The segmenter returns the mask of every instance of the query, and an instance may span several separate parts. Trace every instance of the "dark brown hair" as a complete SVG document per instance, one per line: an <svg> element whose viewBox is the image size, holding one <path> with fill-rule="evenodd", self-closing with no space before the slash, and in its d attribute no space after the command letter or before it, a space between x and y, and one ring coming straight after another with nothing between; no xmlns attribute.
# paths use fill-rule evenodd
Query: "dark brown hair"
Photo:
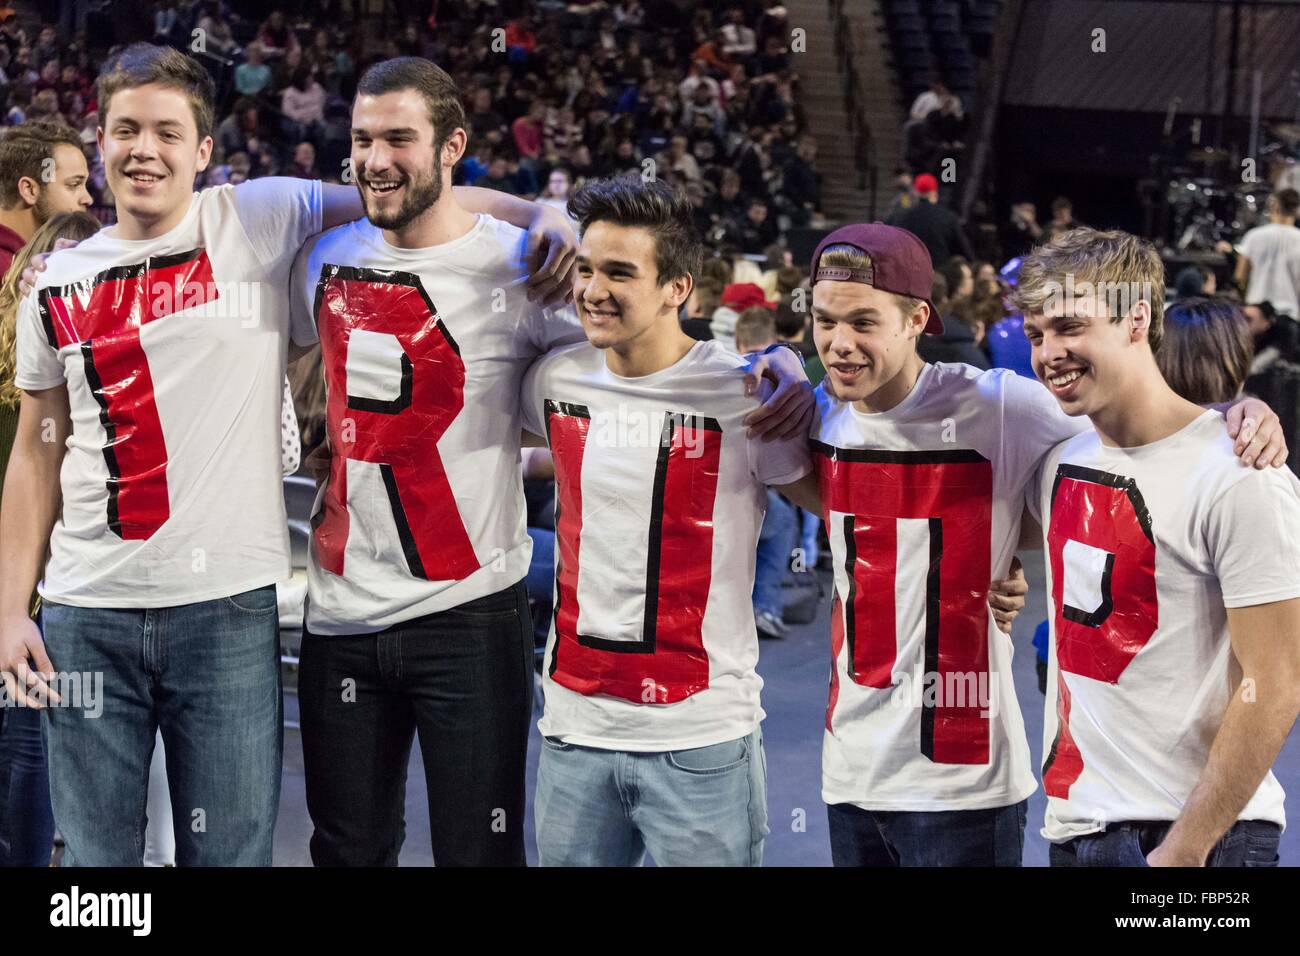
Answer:
<svg viewBox="0 0 1300 956"><path fill-rule="evenodd" d="M1175 392L1188 401L1202 405L1231 402L1237 397L1248 374L1253 355L1253 344L1245 314L1233 303L1223 298L1194 297L1176 302L1165 310L1163 343L1154 357L1166 381Z"/></svg>
<svg viewBox="0 0 1300 956"><path fill-rule="evenodd" d="M104 64L97 82L97 96L101 127L106 128L111 97L119 91L154 84L181 91L189 101L197 130L199 142L212 134L214 118L215 85L208 71L193 58L173 48L144 43L135 43L127 47Z"/></svg>
<svg viewBox="0 0 1300 956"><path fill-rule="evenodd" d="M44 185L43 164L52 159L58 145L69 145L81 153L82 143L76 132L67 126L50 122L30 121L11 128L0 137L0 207L11 209L20 203L18 184L22 178L30 178Z"/></svg>
<svg viewBox="0 0 1300 956"><path fill-rule="evenodd" d="M420 57L403 56L381 61L366 70L357 84L357 95L377 96L405 90L414 90L425 99L434 133L433 145L438 152L454 131L466 128L466 118L459 88L451 76L431 61Z"/></svg>

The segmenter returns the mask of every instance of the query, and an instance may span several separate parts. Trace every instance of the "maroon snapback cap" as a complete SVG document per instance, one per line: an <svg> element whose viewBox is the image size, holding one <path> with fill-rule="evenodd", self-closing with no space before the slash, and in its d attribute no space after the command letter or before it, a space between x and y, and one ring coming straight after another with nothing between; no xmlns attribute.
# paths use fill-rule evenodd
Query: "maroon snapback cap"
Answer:
<svg viewBox="0 0 1300 956"><path fill-rule="evenodd" d="M869 224L852 224L838 228L823 238L813 254L810 272L813 285L822 280L861 282L883 291L923 300L930 307L930 316L923 332L937 335L943 333L943 322L931 299L934 272L929 251L919 238L907 230L877 222ZM837 266L819 266L821 255L826 248L841 244L854 246L871 259L871 267L864 269L853 269Z"/></svg>

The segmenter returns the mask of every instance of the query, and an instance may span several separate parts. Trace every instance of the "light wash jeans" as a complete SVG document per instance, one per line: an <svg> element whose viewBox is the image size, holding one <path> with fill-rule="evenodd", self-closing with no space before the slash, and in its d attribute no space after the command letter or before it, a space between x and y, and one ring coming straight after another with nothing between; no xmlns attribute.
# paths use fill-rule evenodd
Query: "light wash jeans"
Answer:
<svg viewBox="0 0 1300 956"><path fill-rule="evenodd" d="M145 847L145 821L151 759L159 729L165 744L178 865L271 865L272 842L279 801L283 734L276 590L269 586L224 598L175 607L143 609L82 608L45 601L43 615L46 649L56 672L100 675L103 695L96 709L54 706L47 709L50 783L54 816L66 844L63 866L141 866Z"/></svg>
<svg viewBox="0 0 1300 956"><path fill-rule="evenodd" d="M642 864L647 848L658 866L760 866L767 826L765 761L760 729L744 737L706 747L664 752L631 752L599 749L569 744L544 736L539 763L535 804L535 817L540 864L544 866L633 866Z"/></svg>

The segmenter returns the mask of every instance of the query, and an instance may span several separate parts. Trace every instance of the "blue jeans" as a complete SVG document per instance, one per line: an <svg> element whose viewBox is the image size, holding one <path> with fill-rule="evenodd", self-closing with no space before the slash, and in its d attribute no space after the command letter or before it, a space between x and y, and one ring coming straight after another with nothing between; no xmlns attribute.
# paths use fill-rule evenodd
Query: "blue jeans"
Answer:
<svg viewBox="0 0 1300 956"><path fill-rule="evenodd" d="M535 817L540 864L544 866L634 866L642 863L647 848L658 866L761 866L763 842L767 832L765 761L759 729L752 734L711 746L667 752L632 752L599 749L569 744L544 736L539 762L535 803Z"/></svg>
<svg viewBox="0 0 1300 956"><path fill-rule="evenodd" d="M782 587L788 575L791 553L795 543L798 524L794 506L784 500L776 492L769 489L767 493L767 505L758 543L753 601L755 612L768 612L779 618L784 610Z"/></svg>
<svg viewBox="0 0 1300 956"><path fill-rule="evenodd" d="M838 866L877 867L908 866L916 867L997 866L1020 867L1022 859L1027 800L1014 805L990 809L928 812L918 811L868 811L849 804L829 805L828 810L833 865Z"/></svg>
<svg viewBox="0 0 1300 956"><path fill-rule="evenodd" d="M0 738L0 866L21 866L44 867L49 865L54 833L41 710L9 705L5 710Z"/></svg>
<svg viewBox="0 0 1300 956"><path fill-rule="evenodd" d="M1111 824L1105 831L1076 837L1061 844L1052 844L1049 849L1049 864L1054 867L1147 867L1146 856L1159 845L1172 825L1171 821L1131 822ZM1206 863L1207 867L1274 867L1278 865L1278 849L1282 828L1267 821L1243 820L1233 825L1211 851Z"/></svg>
<svg viewBox="0 0 1300 956"><path fill-rule="evenodd" d="M64 866L141 866L144 849L149 771L156 732L160 728L167 753L168 776L175 828L177 865L270 865L280 788L283 728L276 591L273 585L229 597L176 607L141 609L82 608L46 602L44 608L45 643L52 666L61 674L101 675L102 691L97 707L54 706L48 709L49 768L54 815L66 844Z"/></svg>
<svg viewBox="0 0 1300 956"><path fill-rule="evenodd" d="M525 579L528 599L534 611L534 642L536 647L544 648L548 639L553 605L555 534L553 530L530 527L526 530L533 542L533 551L530 566Z"/></svg>

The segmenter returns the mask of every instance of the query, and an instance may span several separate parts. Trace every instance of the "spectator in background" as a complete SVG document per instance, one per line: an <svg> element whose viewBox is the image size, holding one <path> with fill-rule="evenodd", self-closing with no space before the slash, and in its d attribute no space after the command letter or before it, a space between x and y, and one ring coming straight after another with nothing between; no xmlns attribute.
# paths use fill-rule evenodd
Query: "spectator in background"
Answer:
<svg viewBox="0 0 1300 956"><path fill-rule="evenodd" d="M320 179L321 175L316 163L316 149L310 141L303 141L296 145L291 163L284 171L285 175L306 179Z"/></svg>
<svg viewBox="0 0 1300 956"><path fill-rule="evenodd" d="M1277 313L1300 319L1300 231L1296 227L1297 214L1300 210L1300 193L1292 189L1284 189L1270 195L1266 206L1269 222L1248 231L1239 244L1235 279L1247 302L1270 301Z"/></svg>
<svg viewBox="0 0 1300 956"><path fill-rule="evenodd" d="M946 100L953 98L951 93L944 83L936 81L916 97L909 112L909 121L916 122L922 122L932 113L940 109ZM956 109L959 116L961 112L960 101L958 100Z"/></svg>
<svg viewBox="0 0 1300 956"><path fill-rule="evenodd" d="M284 115L282 132L289 142L298 142L305 139L315 142L319 141L324 121L325 91L313 75L311 67L305 64L301 64L294 69L290 83L284 89L281 96L281 111Z"/></svg>
<svg viewBox="0 0 1300 956"><path fill-rule="evenodd" d="M682 330L692 338L698 341L707 341L712 339L711 318L715 310L720 306L723 284L715 278L702 278L695 283L684 307L681 322Z"/></svg>
<svg viewBox="0 0 1300 956"><path fill-rule="evenodd" d="M289 27L282 11L274 9L258 31L257 40L261 45L266 59L272 61L283 60L292 53L302 54L295 32Z"/></svg>
<svg viewBox="0 0 1300 956"><path fill-rule="evenodd" d="M933 175L926 173L915 177L915 189L918 200L914 205L897 213L889 219L888 224L905 229L918 237L929 250L933 264L937 269L956 254L964 255L968 259L974 259L973 251L956 215L950 210L938 204L938 181Z"/></svg>
<svg viewBox="0 0 1300 956"><path fill-rule="evenodd" d="M1252 346L1250 330L1246 317L1236 305L1223 298L1190 297L1166 307L1160 348L1155 352L1156 362L1166 382L1182 398L1199 405L1223 404L1235 401L1251 368Z"/></svg>
<svg viewBox="0 0 1300 956"><path fill-rule="evenodd" d="M220 160L236 153L254 153L259 148L261 139L259 113L256 101L250 97L242 97L235 102L233 112L222 120L216 131L216 158Z"/></svg>
<svg viewBox="0 0 1300 956"><path fill-rule="evenodd" d="M569 195L573 185L573 177L570 170L562 166L556 166L551 171L548 177L546 186L537 201L542 204L553 206L567 212L567 207Z"/></svg>
<svg viewBox="0 0 1300 956"><path fill-rule="evenodd" d="M245 52L247 59L236 67L234 83L237 91L244 97L256 97L269 87L272 77L271 68L264 63L264 51L261 43L255 41L249 44Z"/></svg>
<svg viewBox="0 0 1300 956"><path fill-rule="evenodd" d="M1038 223L1035 204L1026 200L1012 204L1008 221L1001 229L1000 241L1003 255L1005 259L1025 256L1037 244L1042 240L1044 231Z"/></svg>
<svg viewBox="0 0 1300 956"><path fill-rule="evenodd" d="M1253 356L1250 374L1255 375L1261 373L1280 360L1294 364L1300 356L1300 327L1295 320L1277 313L1271 303L1264 301L1246 305L1243 310L1253 342Z"/></svg>
<svg viewBox="0 0 1300 956"><path fill-rule="evenodd" d="M539 98L532 101L525 115L515 120L511 127L514 144L522 163L531 164L535 168L542 154L544 135L544 121L547 109L545 102Z"/></svg>
<svg viewBox="0 0 1300 956"><path fill-rule="evenodd" d="M712 338L718 341L731 351L737 351L735 336L737 323L740 315L747 309L761 307L773 312L778 304L766 299L762 289L758 284L750 282L740 282L727 285L723 290L721 304L714 312L710 324Z"/></svg>
<svg viewBox="0 0 1300 956"><path fill-rule="evenodd" d="M1179 271L1175 281L1175 299L1182 299L1207 296L1213 296L1216 291L1216 279L1213 271L1202 265L1190 265Z"/></svg>
<svg viewBox="0 0 1300 956"><path fill-rule="evenodd" d="M82 211L93 204L86 186L89 172L80 139L74 130L62 125L30 122L7 130L0 137L0 276L6 272L12 259L45 223L57 213ZM45 172L52 161L52 176Z"/></svg>
<svg viewBox="0 0 1300 956"><path fill-rule="evenodd" d="M6 706L0 709L0 866L49 867L55 826L51 807L47 758L42 736L42 711L28 707ZM57 239L82 240L99 232L99 222L73 204L69 210L55 212L42 222L11 262L4 259L0 284L0 492L17 428L21 391L14 386L16 367L16 322L20 298L19 277L34 254L51 252ZM0 162L0 182L6 190L13 175L11 166ZM13 157L0 144L0 158L11 161Z"/></svg>
<svg viewBox="0 0 1300 956"><path fill-rule="evenodd" d="M777 342L775 318L773 311L765 306L754 306L745 309L737 318L735 329L735 342L737 351L741 353L760 351Z"/></svg>
<svg viewBox="0 0 1300 956"><path fill-rule="evenodd" d="M492 91L485 87L480 87L474 91L472 98L472 108L467 117L473 138L485 140L494 145L503 141L507 134L506 123L500 114L493 109Z"/></svg>
<svg viewBox="0 0 1300 956"><path fill-rule="evenodd" d="M964 363L980 369L990 369L990 363L977 344L973 326L959 314L969 299L971 283L969 266L963 261L947 264L944 270L935 273L932 282L932 300L942 319L943 330L939 335L930 334L919 336L917 344L921 358L928 362ZM952 297L948 290L955 285L960 295Z"/></svg>
<svg viewBox="0 0 1300 956"><path fill-rule="evenodd" d="M814 215L821 210L821 177L814 167L817 148L815 139L809 134L799 138L795 155L785 163L782 172L782 188L779 195L787 202L783 210L790 218L792 225L799 227L807 226Z"/></svg>
<svg viewBox="0 0 1300 956"><path fill-rule="evenodd" d="M1072 201L1065 197L1059 197L1053 201L1051 206L1052 218L1045 230L1043 236L1043 243L1049 242L1057 236L1082 226L1073 216L1073 210Z"/></svg>
<svg viewBox="0 0 1300 956"><path fill-rule="evenodd" d="M757 52L756 34L745 23L746 18L743 6L732 6L727 13L728 21L721 29L723 44L723 52L729 57L749 57Z"/></svg>
<svg viewBox="0 0 1300 956"><path fill-rule="evenodd" d="M762 252L779 238L779 229L770 212L767 200L758 195L748 201L744 218L735 222L734 230L735 240L741 251L747 254L757 254Z"/></svg>

